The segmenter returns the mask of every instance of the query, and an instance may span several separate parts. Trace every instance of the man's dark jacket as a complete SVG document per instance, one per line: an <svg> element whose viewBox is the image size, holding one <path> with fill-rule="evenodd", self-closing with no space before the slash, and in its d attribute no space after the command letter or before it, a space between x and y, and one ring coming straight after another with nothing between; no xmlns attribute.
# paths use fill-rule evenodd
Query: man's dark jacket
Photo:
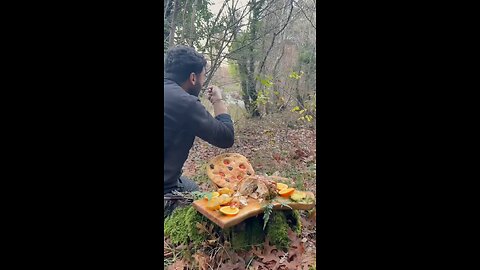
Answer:
<svg viewBox="0 0 480 270"><path fill-rule="evenodd" d="M179 177L181 176L183 165L187 158L196 136L215 146L223 148L228 148L232 146L234 142L234 130L232 121L230 115L226 114L219 115L214 118L201 103L198 97L189 94L173 81L165 78L164 81L164 193L169 192L177 187Z"/></svg>

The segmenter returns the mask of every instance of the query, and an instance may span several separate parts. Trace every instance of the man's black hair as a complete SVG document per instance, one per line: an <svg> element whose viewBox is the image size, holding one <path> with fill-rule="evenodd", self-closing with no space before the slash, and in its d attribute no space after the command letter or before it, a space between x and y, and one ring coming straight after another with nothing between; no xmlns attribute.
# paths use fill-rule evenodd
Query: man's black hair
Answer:
<svg viewBox="0 0 480 270"><path fill-rule="evenodd" d="M165 70L164 77L170 79L174 81L178 84L184 83L188 78L192 72L198 75L202 72L203 68L206 67L207 62L203 55L195 51L195 49L191 47L179 45L168 50L164 64Z"/></svg>

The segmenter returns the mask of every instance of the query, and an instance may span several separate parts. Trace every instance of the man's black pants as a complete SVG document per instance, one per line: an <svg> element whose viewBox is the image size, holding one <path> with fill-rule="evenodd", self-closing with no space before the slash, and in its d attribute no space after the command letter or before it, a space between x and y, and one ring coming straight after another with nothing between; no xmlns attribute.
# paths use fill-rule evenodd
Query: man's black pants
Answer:
<svg viewBox="0 0 480 270"><path fill-rule="evenodd" d="M190 192L197 191L199 190L199 186L193 181L187 178L188 177L181 176L178 182L178 187L169 192L163 195L169 197L167 196L173 195L172 192L174 190L181 192ZM181 203L180 199L166 199L164 198L164 217L168 216L175 208L181 205Z"/></svg>

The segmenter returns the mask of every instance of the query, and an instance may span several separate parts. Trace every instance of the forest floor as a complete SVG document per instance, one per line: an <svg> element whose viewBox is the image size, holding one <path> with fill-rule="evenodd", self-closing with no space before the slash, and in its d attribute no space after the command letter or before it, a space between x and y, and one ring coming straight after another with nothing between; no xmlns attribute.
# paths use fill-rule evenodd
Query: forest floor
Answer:
<svg viewBox="0 0 480 270"><path fill-rule="evenodd" d="M242 119L235 123L235 145L228 149L222 149L212 146L197 138L194 143L184 167L184 175L196 181L200 186L200 191L210 191L214 190L212 185L206 174L205 166L210 159L222 153L240 153L248 158L257 174L277 175L291 179L290 185L300 190L311 191L316 195L316 130L313 123L309 126L304 122L295 120L299 118L293 113L286 112L279 114L275 114L259 119ZM213 257L199 251L190 259L178 258L174 261L170 261L168 269L315 269L316 245L316 225L314 216L309 216L307 211L301 211L302 235L289 234L291 245L287 252L278 250L267 242L260 247L254 247L250 252L236 252L223 246L224 253L232 257L227 263L222 263L222 259L216 262ZM168 243L168 239L164 239L164 243ZM296 259L292 257L296 254Z"/></svg>
<svg viewBox="0 0 480 270"><path fill-rule="evenodd" d="M241 124L236 125L235 134L235 142L232 148L224 149L213 146L197 138L194 143L184 167L183 175L192 178L198 182L202 190L208 190L210 182L206 174L205 166L208 161L217 155L224 153L239 153L248 158L257 174L277 175L292 179L291 185L303 190L311 191L315 193L316 185L316 129L307 126L294 120L289 121L286 119L295 117L294 113L286 112L285 113L269 115L261 119L244 119Z"/></svg>

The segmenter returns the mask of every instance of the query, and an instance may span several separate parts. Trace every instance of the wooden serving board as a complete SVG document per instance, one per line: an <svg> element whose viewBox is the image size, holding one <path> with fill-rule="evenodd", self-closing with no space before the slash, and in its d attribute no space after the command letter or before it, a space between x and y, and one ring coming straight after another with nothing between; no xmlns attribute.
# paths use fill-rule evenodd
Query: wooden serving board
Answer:
<svg viewBox="0 0 480 270"><path fill-rule="evenodd" d="M228 216L224 215L218 211L209 210L206 206L208 201L204 199L197 200L193 202L193 207L202 214L215 223L223 229L231 227L240 223L248 218L255 216L264 212L263 207L265 205L265 201L260 203L256 200L252 198L248 198L247 202L248 202L247 206L241 208L238 214L234 216ZM315 203L306 204L304 203L297 203L292 201L287 198L277 197L275 200L284 202L288 205L293 209L300 210L309 210L315 208ZM275 202L273 209L276 210L289 210L290 208L282 206L280 203ZM309 196L315 197L312 192L306 192L308 197Z"/></svg>

